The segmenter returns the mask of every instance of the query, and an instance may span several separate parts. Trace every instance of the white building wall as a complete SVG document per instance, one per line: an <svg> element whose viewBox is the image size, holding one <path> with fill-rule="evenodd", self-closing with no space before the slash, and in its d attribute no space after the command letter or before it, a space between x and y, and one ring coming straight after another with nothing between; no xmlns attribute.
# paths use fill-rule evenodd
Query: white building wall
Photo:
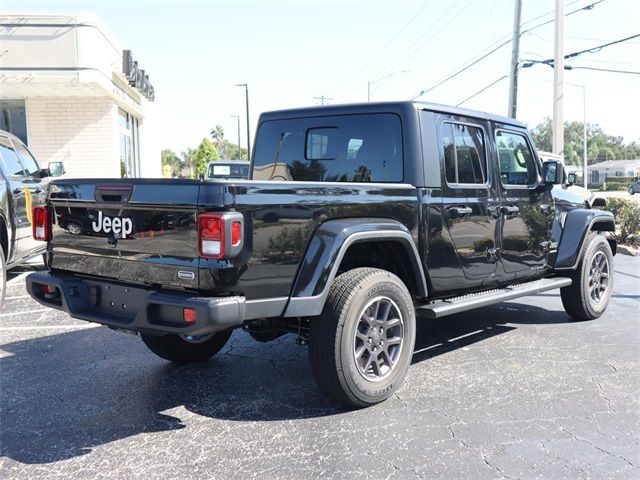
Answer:
<svg viewBox="0 0 640 480"><path fill-rule="evenodd" d="M49 98L34 97L26 99L27 125L29 147L43 167L52 161L64 161L68 178L80 178L97 177L120 178L120 165L117 129L117 107L113 99L106 97L81 97Z"/></svg>

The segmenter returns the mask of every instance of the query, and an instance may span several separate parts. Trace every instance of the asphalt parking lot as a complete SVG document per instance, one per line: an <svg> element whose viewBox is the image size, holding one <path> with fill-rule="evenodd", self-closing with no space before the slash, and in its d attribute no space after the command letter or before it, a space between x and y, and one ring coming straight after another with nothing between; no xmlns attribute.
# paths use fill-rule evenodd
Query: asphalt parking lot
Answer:
<svg viewBox="0 0 640 480"><path fill-rule="evenodd" d="M210 362L188 367L173 366L151 355L138 338L75 320L60 312L45 309L27 297L21 272L13 272L0 320L0 376L1 440L0 478L220 478L335 478L482 479L505 478L640 478L640 258L616 256L614 297L606 314L596 321L572 323L563 311L557 291L434 321L420 321L414 360L404 387L390 400L372 408L349 412L324 399L310 376L306 348L296 345L291 335L269 344L259 344L241 332L235 333L227 347Z"/></svg>

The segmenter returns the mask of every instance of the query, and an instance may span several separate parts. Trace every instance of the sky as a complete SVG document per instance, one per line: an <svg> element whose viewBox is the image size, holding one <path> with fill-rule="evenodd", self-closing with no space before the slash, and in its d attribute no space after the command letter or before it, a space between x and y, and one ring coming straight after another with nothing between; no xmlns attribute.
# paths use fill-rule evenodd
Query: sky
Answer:
<svg viewBox="0 0 640 480"><path fill-rule="evenodd" d="M232 115L241 115L241 144L246 147L245 105L244 88L234 86L239 83L248 83L252 137L261 111L319 104L322 96L331 104L367 101L367 84L371 81L371 101L407 100L452 74L512 36L514 0L335 1L193 1L6 1L2 2L2 11L52 13L89 12L99 15L111 31L145 68L156 91L156 100L149 114L154 116L161 147L180 152L199 143L217 123L223 126L228 140L237 142L237 124ZM575 68L565 72L565 115L567 121L583 121L583 85L585 89L587 123L599 123L607 133L623 136L625 141L640 141L640 75L605 72L576 67L585 67L640 72L640 37L565 62ZM565 0L565 14L600 1L590 10L583 10L565 17L565 53L583 50L640 33L640 0ZM509 80L503 77L509 74L511 51L510 43L440 86L420 96L418 100L456 105L494 82L498 82L461 105L465 107L506 115L507 111ZM553 112L553 68L539 64L519 71L518 118L532 127ZM522 34L519 58L539 60L554 58L554 22ZM522 19L523 31L554 18L555 0L523 0Z"/></svg>

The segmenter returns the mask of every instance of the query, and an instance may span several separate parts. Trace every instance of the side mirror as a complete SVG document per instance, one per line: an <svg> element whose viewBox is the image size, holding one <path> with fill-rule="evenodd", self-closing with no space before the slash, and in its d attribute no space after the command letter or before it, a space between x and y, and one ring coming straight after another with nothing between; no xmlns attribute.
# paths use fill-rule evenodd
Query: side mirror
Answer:
<svg viewBox="0 0 640 480"><path fill-rule="evenodd" d="M568 176L568 182L567 182L569 186L576 184L577 184L577 174L575 173L569 173Z"/></svg>
<svg viewBox="0 0 640 480"><path fill-rule="evenodd" d="M543 164L543 180L544 184L552 186L554 185L561 184L565 174L563 165L559 162L550 160Z"/></svg>
<svg viewBox="0 0 640 480"><path fill-rule="evenodd" d="M50 162L48 165L49 176L52 177L57 177L61 176L65 174L65 170L63 162L59 162L57 161L55 162Z"/></svg>

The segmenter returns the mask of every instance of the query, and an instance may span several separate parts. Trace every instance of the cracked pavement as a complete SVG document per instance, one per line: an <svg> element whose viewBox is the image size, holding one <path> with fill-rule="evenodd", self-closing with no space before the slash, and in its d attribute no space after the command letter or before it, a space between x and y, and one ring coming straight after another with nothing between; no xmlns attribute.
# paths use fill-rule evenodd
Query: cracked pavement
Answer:
<svg viewBox="0 0 640 480"><path fill-rule="evenodd" d="M71 479L170 478L242 479L246 478L425 479L640 478L640 259L620 255L615 258L614 296L607 312L594 322L570 322L562 308L558 290L434 321L419 320L415 357L405 384L390 400L372 408L350 411L333 404L320 393L310 374L306 347L297 346L291 334L268 344L256 343L244 332L235 332L226 348L209 362L191 366L174 366L149 353L139 338L75 320L61 312L45 309L27 297L19 272L15 271L0 318L0 478L66 478Z"/></svg>

